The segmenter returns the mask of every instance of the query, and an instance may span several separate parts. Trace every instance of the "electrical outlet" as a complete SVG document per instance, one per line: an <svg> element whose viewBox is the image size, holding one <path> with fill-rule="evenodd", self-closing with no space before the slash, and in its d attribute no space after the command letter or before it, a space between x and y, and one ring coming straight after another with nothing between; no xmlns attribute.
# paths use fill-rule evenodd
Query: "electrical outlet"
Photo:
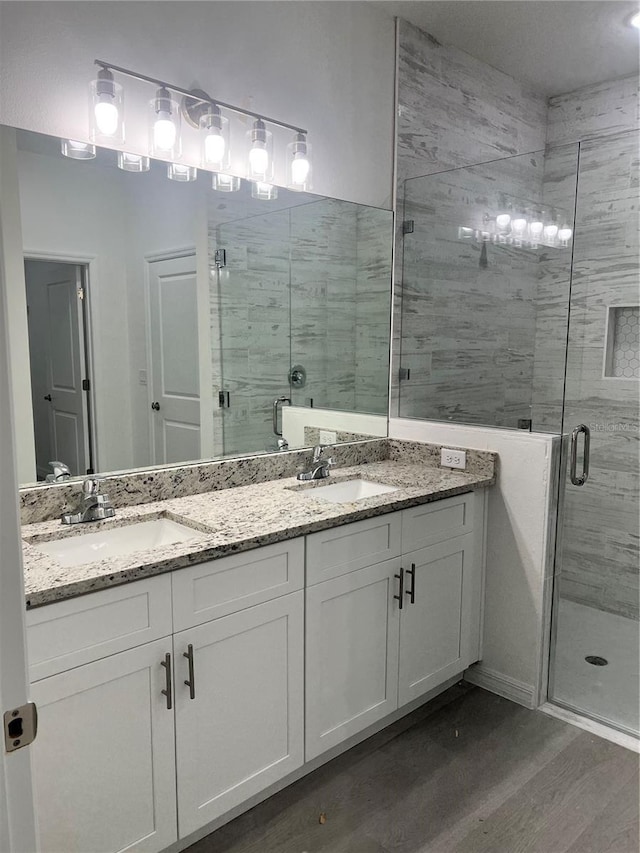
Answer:
<svg viewBox="0 0 640 853"><path fill-rule="evenodd" d="M441 451L441 465L447 467L464 469L466 466L466 453L465 451L442 448Z"/></svg>
<svg viewBox="0 0 640 853"><path fill-rule="evenodd" d="M337 443L337 435L335 431L325 430L321 429L319 432L319 444L331 445Z"/></svg>

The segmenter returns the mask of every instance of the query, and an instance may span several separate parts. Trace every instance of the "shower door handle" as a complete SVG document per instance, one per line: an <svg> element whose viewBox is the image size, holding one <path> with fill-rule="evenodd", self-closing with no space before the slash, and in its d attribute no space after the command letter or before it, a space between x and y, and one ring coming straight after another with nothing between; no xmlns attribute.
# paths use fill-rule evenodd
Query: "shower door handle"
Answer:
<svg viewBox="0 0 640 853"><path fill-rule="evenodd" d="M572 485L582 486L587 482L589 474L590 434L589 428L584 424L580 424L572 431L571 440L570 467L570 477ZM584 440L583 459L582 474L577 477L577 459L578 437L582 432L584 435Z"/></svg>
<svg viewBox="0 0 640 853"><path fill-rule="evenodd" d="M273 407L273 431L276 436L282 436L282 430L278 428L278 412L280 405L286 402L287 404L291 405L291 399L284 396L280 396L274 400Z"/></svg>

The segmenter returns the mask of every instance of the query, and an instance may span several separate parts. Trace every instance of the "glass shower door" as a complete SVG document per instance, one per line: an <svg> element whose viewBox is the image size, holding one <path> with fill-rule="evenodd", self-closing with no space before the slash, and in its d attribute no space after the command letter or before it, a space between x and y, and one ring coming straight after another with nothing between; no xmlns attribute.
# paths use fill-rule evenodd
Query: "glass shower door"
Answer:
<svg viewBox="0 0 640 853"><path fill-rule="evenodd" d="M640 372L638 346L638 309L637 133L625 133L582 144L580 153L564 403L562 468L555 581L550 686L550 700L631 733L639 733L639 697L638 548L640 536L638 396Z"/></svg>

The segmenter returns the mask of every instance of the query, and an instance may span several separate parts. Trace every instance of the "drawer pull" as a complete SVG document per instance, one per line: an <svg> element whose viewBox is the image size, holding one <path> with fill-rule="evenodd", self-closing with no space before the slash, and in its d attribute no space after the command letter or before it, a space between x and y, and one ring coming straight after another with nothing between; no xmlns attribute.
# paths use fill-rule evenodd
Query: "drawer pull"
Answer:
<svg viewBox="0 0 640 853"><path fill-rule="evenodd" d="M184 681L184 684L189 687L190 699L195 699L195 681L194 666L193 645L190 643L187 647L187 652L182 653L188 662L188 679Z"/></svg>
<svg viewBox="0 0 640 853"><path fill-rule="evenodd" d="M413 604L415 603L415 577L416 567L414 563L411 564L411 569L407 570L407 574L411 576L411 587L406 593L409 597L410 603Z"/></svg>
<svg viewBox="0 0 640 853"><path fill-rule="evenodd" d="M397 578L399 581L399 590L398 594L394 595L394 599L399 602L399 610L403 609L404 589L404 569L400 568L399 574L394 574L394 578Z"/></svg>
<svg viewBox="0 0 640 853"><path fill-rule="evenodd" d="M172 686L171 663L171 654L167 653L164 660L160 664L165 668L166 688L160 691L166 698L166 706L168 710L172 710Z"/></svg>

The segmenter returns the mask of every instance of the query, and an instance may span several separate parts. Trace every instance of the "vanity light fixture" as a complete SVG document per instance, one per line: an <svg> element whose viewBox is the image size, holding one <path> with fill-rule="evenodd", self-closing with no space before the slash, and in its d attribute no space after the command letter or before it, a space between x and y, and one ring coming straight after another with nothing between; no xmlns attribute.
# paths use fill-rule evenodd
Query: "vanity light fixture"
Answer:
<svg viewBox="0 0 640 853"><path fill-rule="evenodd" d="M289 163L289 180L288 187L293 190L300 191L308 191L311 187L311 176L310 147L307 141L306 134L299 132L295 134L294 141L287 146Z"/></svg>
<svg viewBox="0 0 640 853"><path fill-rule="evenodd" d="M222 192L234 192L239 190L241 185L241 180L239 177L224 173L213 173L212 178L212 188L217 191Z"/></svg>
<svg viewBox="0 0 640 853"><path fill-rule="evenodd" d="M95 80L90 83L90 139L95 142L105 142L115 145L121 145L124 141L124 98L123 87L115 82L113 74L108 68L101 67Z"/></svg>
<svg viewBox="0 0 640 853"><path fill-rule="evenodd" d="M295 132L294 142L289 145L288 180L292 189L309 189L311 171L307 138L307 130L210 97L206 92L198 89L192 91L137 72L96 59L94 64L99 67L97 78L91 85L91 138L116 147L124 143L124 94L122 86L114 80L114 74L120 74L156 86L155 96L149 103L149 152L151 156L166 160L173 164L182 156L182 119L201 134L201 166L220 175L227 175L231 163L230 140L230 120L222 111L252 119L253 124L249 133L247 178L265 185L272 185L274 174L273 136L268 124ZM236 182L219 178L214 181L214 188L223 191L233 191ZM265 197L265 191L261 189L256 197ZM171 94L182 96L179 104ZM274 188L267 196L273 197Z"/></svg>
<svg viewBox="0 0 640 853"><path fill-rule="evenodd" d="M567 223L566 213L556 208L543 212L538 206L539 202L535 201L528 202L519 200L508 201L502 197L498 204L499 213L484 212L481 226L458 225L457 234L459 240L473 240L479 243L491 242L497 245L510 245L520 248L538 249L542 246L553 248L567 248L573 235L572 229ZM558 222L565 223L559 228Z"/></svg>
<svg viewBox="0 0 640 853"><path fill-rule="evenodd" d="M72 159L87 160L96 158L96 146L92 144L69 139L61 139L61 151L64 156Z"/></svg>
<svg viewBox="0 0 640 853"><path fill-rule="evenodd" d="M125 171L140 173L150 171L150 159L146 156L124 152L118 152L117 164L119 168Z"/></svg>
<svg viewBox="0 0 640 853"><path fill-rule="evenodd" d="M175 163L169 163L167 171L167 177L171 180L181 182L191 182L197 180L197 168L183 164Z"/></svg>

